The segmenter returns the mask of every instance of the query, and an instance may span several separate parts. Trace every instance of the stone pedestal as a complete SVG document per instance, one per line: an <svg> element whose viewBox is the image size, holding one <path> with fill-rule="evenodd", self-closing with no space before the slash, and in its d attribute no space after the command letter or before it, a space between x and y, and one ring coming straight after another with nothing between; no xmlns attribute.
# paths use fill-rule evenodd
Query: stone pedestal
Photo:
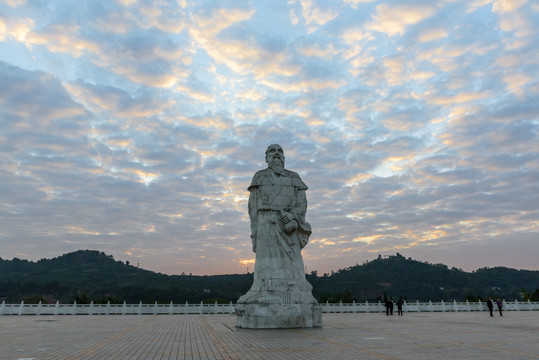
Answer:
<svg viewBox="0 0 539 360"><path fill-rule="evenodd" d="M239 299L236 306L237 322L236 326L240 328L261 329L296 328L322 327L322 311L320 306L310 291L295 291L293 285L284 290L280 289L273 290L267 289L255 290L251 290ZM269 288L281 287L270 283Z"/></svg>

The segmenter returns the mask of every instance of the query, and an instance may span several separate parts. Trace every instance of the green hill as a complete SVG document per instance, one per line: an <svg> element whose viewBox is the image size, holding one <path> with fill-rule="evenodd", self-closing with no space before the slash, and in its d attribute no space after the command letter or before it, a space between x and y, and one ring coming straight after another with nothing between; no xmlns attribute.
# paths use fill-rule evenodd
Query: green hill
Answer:
<svg viewBox="0 0 539 360"><path fill-rule="evenodd" d="M43 259L36 262L18 259L8 260L0 259L0 301L13 302L52 302L59 301L65 303L75 300L79 303L102 302L152 303L156 301L160 303L209 302L234 302L249 289L253 278L252 274L217 275L209 276L176 275L172 276L141 269L123 262L114 260L112 256L94 250L81 250L52 259ZM431 264L410 259L398 254L384 258L380 256L374 260L321 276L313 272L306 277L313 286L313 294L321 302L331 302L374 301L385 296L396 298L402 296L409 301L474 300L491 296L499 296L510 300L521 299L521 290L531 293L532 299L539 294L539 271L518 270L501 267L480 269L471 273L454 268L450 269L442 264Z"/></svg>
<svg viewBox="0 0 539 360"><path fill-rule="evenodd" d="M44 259L34 262L15 258L11 261L0 259L0 299L9 302L18 302L24 299L31 301L39 300L49 302L53 301L86 303L92 300L97 303L111 301L111 303L125 301L129 303L152 303L156 301L163 303L173 302L177 303L206 301L211 302L217 301L222 302L234 301L248 289L252 280L252 275L247 274L241 275L197 276L186 275L172 276L141 269L119 261L101 252L90 250L81 250L76 252L65 254L55 259Z"/></svg>
<svg viewBox="0 0 539 360"><path fill-rule="evenodd" d="M454 268L450 269L444 264L434 264L408 259L397 253L397 255L384 258L380 256L374 260L363 264L340 270L330 276L307 276L314 288L313 292L316 297L322 300L336 301L339 297L348 302L351 297L360 301L383 298L384 296L396 298L401 296L409 300L431 301L450 300L475 300L479 298L485 299L491 296L498 296L508 299L521 299L521 290L529 292L539 288L539 271L517 270L503 267L485 268L470 273Z"/></svg>

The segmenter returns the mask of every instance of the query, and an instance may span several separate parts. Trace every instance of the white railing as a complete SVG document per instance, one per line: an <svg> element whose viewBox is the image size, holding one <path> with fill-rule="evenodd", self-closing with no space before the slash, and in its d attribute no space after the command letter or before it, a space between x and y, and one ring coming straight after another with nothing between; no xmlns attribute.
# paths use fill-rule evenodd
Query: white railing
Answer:
<svg viewBox="0 0 539 360"><path fill-rule="evenodd" d="M447 302L442 301L433 303L432 301L426 302L404 302L403 307L403 312L459 312L482 311L488 311L486 302L468 302L459 302L455 301ZM325 303L321 304L323 313L359 313L382 312L386 311L385 305L382 302L372 303L367 302L363 303L357 303ZM503 311L539 311L539 302L530 302L532 301L520 302L516 300L512 302L503 300ZM394 304L394 312L397 312L397 306ZM497 310L496 303L494 308Z"/></svg>
<svg viewBox="0 0 539 360"><path fill-rule="evenodd" d="M157 302L153 304L125 304L109 304L79 304L75 303L71 304L26 304L22 302L18 304L7 304L3 301L0 307L0 315L127 315L188 314L235 314L235 305L231 302L227 304L187 304L157 304ZM486 302L443 302L420 302L403 303L403 312L456 312L487 311ZM320 303L323 313L378 313L385 312L385 306L382 302L371 303L367 302L361 303L326 303ZM508 302L504 300L503 311L539 311L539 302L517 302ZM397 313L396 305L393 312Z"/></svg>
<svg viewBox="0 0 539 360"><path fill-rule="evenodd" d="M6 304L3 302L0 306L0 315L126 315L171 314L231 314L236 311L232 302L229 304L191 304L187 303L183 304L157 304L157 302L153 304L125 304L93 304L93 302L89 304L61 304L57 302L56 304L25 304L22 302L19 304Z"/></svg>

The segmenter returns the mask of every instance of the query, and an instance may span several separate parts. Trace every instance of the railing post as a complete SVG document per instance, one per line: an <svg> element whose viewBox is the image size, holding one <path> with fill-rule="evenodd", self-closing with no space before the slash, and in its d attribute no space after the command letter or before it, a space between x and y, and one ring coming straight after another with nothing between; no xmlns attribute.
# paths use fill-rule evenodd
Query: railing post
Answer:
<svg viewBox="0 0 539 360"><path fill-rule="evenodd" d="M124 301L122 307L122 315L125 315L126 313L126 301Z"/></svg>
<svg viewBox="0 0 539 360"><path fill-rule="evenodd" d="M36 316L37 314L38 316L41 315L41 310L42 304L41 299L38 304Z"/></svg>
<svg viewBox="0 0 539 360"><path fill-rule="evenodd" d="M366 312L369 313L370 312L369 305L368 301L364 302L366 303Z"/></svg>
<svg viewBox="0 0 539 360"><path fill-rule="evenodd" d="M471 311L469 302L470 301L466 300L466 305L468 313L469 312Z"/></svg>
<svg viewBox="0 0 539 360"><path fill-rule="evenodd" d="M142 300L141 302L140 300L139 305L138 315L141 315L142 313Z"/></svg>
<svg viewBox="0 0 539 360"><path fill-rule="evenodd" d="M89 315L92 315L94 310L94 305L93 301L91 301L89 309Z"/></svg>
<svg viewBox="0 0 539 360"><path fill-rule="evenodd" d="M72 307L72 315L76 315L76 308L77 304L75 299Z"/></svg>
<svg viewBox="0 0 539 360"><path fill-rule="evenodd" d="M454 300L454 306L455 312L458 312L458 305L455 299Z"/></svg>
<svg viewBox="0 0 539 360"><path fill-rule="evenodd" d="M421 312L419 301L420 300L416 300L417 308L417 312ZM430 299L429 302L430 304Z"/></svg>
<svg viewBox="0 0 539 360"><path fill-rule="evenodd" d="M199 313L202 314L203 314L203 303L201 300L200 305L200 309Z"/></svg>
<svg viewBox="0 0 539 360"><path fill-rule="evenodd" d="M433 312L434 311L432 302L433 301L429 300L429 308L430 312Z"/></svg>
<svg viewBox="0 0 539 360"><path fill-rule="evenodd" d="M24 304L24 300L23 302L22 300L20 305L18 314L19 316L22 315L23 311Z"/></svg>
<svg viewBox="0 0 539 360"><path fill-rule="evenodd" d="M530 300L528 298L528 307L529 311L532 311L532 305Z"/></svg>
<svg viewBox="0 0 539 360"><path fill-rule="evenodd" d="M173 313L173 303L171 300L169 310L169 315L172 315Z"/></svg>
<svg viewBox="0 0 539 360"><path fill-rule="evenodd" d="M55 307L55 313L53 314L58 315L59 311L59 301L57 300Z"/></svg>

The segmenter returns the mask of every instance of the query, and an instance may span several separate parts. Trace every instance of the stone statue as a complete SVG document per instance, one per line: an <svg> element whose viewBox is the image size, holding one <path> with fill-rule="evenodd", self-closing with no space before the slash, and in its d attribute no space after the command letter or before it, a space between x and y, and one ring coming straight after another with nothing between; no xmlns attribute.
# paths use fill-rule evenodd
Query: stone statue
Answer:
<svg viewBox="0 0 539 360"><path fill-rule="evenodd" d="M273 144L266 149L266 160L268 168L256 172L248 189L250 193L248 208L251 226L251 235L253 250L256 254L256 258L253 283L249 291L239 299L236 306L237 320L237 327L246 328L282 328L322 326L321 308L312 295L312 287L306 279L301 250L308 242L312 227L305 220L307 205L306 193L307 187L298 174L284 168L285 157L281 145Z"/></svg>

